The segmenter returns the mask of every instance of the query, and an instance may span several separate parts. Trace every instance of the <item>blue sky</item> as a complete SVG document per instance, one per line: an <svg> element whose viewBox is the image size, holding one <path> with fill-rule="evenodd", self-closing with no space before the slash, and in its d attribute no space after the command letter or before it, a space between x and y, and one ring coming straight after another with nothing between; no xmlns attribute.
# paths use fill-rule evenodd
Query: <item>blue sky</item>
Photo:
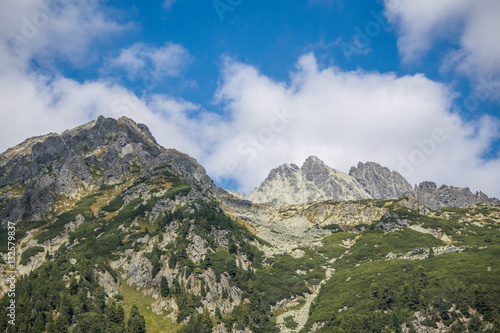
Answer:
<svg viewBox="0 0 500 333"><path fill-rule="evenodd" d="M331 166L345 172L359 161L375 161L401 173L413 184L426 180L484 191L500 197L500 43L499 2L494 0L421 0L347 1L341 0L259 1L237 0L203 1L175 0L142 2L127 0L112 1L27 0L22 2L2 1L0 5L0 98L2 117L0 151L13 146L30 136L62 131L94 119L100 114L113 117L128 116L149 126L161 145L186 152L197 159L219 185L248 193L263 180L271 168L285 162L300 164L310 155L316 155Z"/></svg>

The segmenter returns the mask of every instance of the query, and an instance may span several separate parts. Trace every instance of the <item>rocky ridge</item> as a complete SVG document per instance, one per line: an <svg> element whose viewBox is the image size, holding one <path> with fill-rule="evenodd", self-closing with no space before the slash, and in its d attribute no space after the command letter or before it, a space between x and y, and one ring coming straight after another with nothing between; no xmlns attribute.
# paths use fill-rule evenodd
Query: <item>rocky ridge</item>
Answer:
<svg viewBox="0 0 500 333"><path fill-rule="evenodd" d="M272 170L262 184L251 193L247 199L255 203L268 203L276 205L285 205L332 200L342 201L370 199L386 200L395 199L411 196L415 196L420 203L433 210L445 207L465 207L479 203L498 205L500 200L495 198L490 198L485 194L481 192L472 193L469 188L462 188L444 185L438 188L435 183L426 181L413 188L404 177L397 172L393 171L374 162L358 163L357 167L352 167L348 175L329 167L322 161L314 156L310 156L300 168L294 164L284 164ZM238 193L239 198L243 197Z"/></svg>
<svg viewBox="0 0 500 333"><path fill-rule="evenodd" d="M462 188L451 186L443 185L438 188L434 182L422 182L416 189L418 201L431 209L436 210L445 207L465 207L479 203L482 203L496 205L500 205L500 200L496 198L490 198L485 194L481 192L472 193L468 187Z"/></svg>
<svg viewBox="0 0 500 333"><path fill-rule="evenodd" d="M155 167L166 165L171 166L171 171L184 177L189 184L198 188L202 193L223 193L206 174L205 169L191 157L172 149L166 149L158 145L147 127L142 124L137 124L129 118L123 117L117 120L100 116L97 120L64 132L59 135L54 133L29 139L5 152L0 155L0 217L4 226L7 221L17 222L27 218L31 220L39 220L53 217L56 212L56 203L61 197L75 199L104 185L114 185L122 183L139 172L144 177L151 175Z"/></svg>

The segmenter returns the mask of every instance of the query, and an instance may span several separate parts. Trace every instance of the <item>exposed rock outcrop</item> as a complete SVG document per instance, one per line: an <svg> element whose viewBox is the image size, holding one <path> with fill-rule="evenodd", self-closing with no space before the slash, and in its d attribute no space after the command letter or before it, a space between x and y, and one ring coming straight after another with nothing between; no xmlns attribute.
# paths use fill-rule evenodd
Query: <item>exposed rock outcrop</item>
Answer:
<svg viewBox="0 0 500 333"><path fill-rule="evenodd" d="M407 182L405 178L395 171L392 171L385 167L373 162L369 162L365 163L359 162L357 167L352 167L350 170L349 175L355 178L363 187L370 196L375 199L381 199L383 200L400 198L411 194L415 194L415 192L411 185Z"/></svg>
<svg viewBox="0 0 500 333"><path fill-rule="evenodd" d="M381 222L376 225L376 229L381 229L385 232L391 232L396 230L403 226L407 226L411 221L408 219L401 218L398 214L391 212L386 214L381 218L382 222Z"/></svg>
<svg viewBox="0 0 500 333"><path fill-rule="evenodd" d="M52 133L47 135L28 139L22 143L0 154L0 216L3 225L9 221L16 222L26 218L33 220L47 219L53 212L53 206L59 196L78 198L84 193L103 185L112 185L122 182L134 172L141 170L141 176L146 177L151 175L155 168L168 166L170 171L180 176L195 189L192 196L199 195L200 191L215 196L223 193L206 174L205 169L192 158L177 151L159 146L147 127L124 117L117 120L100 116L97 120L64 132L60 135Z"/></svg>
<svg viewBox="0 0 500 333"><path fill-rule="evenodd" d="M108 271L103 272L95 270L94 274L97 279L99 283L103 288L104 293L109 297L112 297L118 294L119 294L119 287L118 283Z"/></svg>
<svg viewBox="0 0 500 333"><path fill-rule="evenodd" d="M418 187L412 188L408 181L396 171L392 171L374 162L358 163L357 167L352 167L348 175L334 169L328 166L316 157L310 156L300 168L294 164L284 164L272 170L262 184L249 195L247 199L254 203L266 203L275 204L280 206L285 205L332 200L343 201L369 199L389 200L406 197L415 198L415 202L423 206L418 208L419 212L426 207L434 210L445 207L464 207L478 203L500 205L500 200L492 198L481 192L472 193L469 188L461 188L443 185L438 188L434 182L423 182ZM237 197L241 199L245 199L242 195Z"/></svg>
<svg viewBox="0 0 500 333"><path fill-rule="evenodd" d="M426 182L421 183L416 189L418 201L433 210L439 209L445 207L464 207L475 204L480 203L500 205L500 200L496 198L490 198L485 194L481 192L472 193L468 187L464 188L443 185L438 188L434 182Z"/></svg>
<svg viewBox="0 0 500 333"><path fill-rule="evenodd" d="M269 202L279 204L294 204L317 201L332 200L357 200L371 198L358 182L352 177L348 175L329 167L317 157L311 156L306 160L301 168L294 164L284 164L277 168L272 170L261 186L249 195L248 199L254 202L259 203Z"/></svg>

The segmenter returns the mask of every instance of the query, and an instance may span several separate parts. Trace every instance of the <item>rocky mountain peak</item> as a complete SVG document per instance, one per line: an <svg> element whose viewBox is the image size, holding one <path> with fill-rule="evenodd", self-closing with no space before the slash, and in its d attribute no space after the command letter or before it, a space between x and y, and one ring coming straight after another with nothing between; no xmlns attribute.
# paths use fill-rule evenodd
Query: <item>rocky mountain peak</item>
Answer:
<svg viewBox="0 0 500 333"><path fill-rule="evenodd" d="M129 143L144 144L152 147L157 145L156 141L146 125L134 122L131 118L123 117L117 119L100 116L96 120L70 130L64 132L60 135L64 140L70 144L81 145L86 145L88 150L92 150L101 146L107 145L114 140L120 143Z"/></svg>
<svg viewBox="0 0 500 333"><path fill-rule="evenodd" d="M283 177L290 176L294 174L300 170L298 166L294 164L289 164L285 163L271 170L267 178L267 179L271 180L276 178L279 177Z"/></svg>
<svg viewBox="0 0 500 333"><path fill-rule="evenodd" d="M357 166L351 168L348 175L326 165L322 160L315 156L309 156L300 168L294 164L284 164L272 170L262 184L248 196L249 200L256 203L297 204L316 201L335 200L343 201L350 200L360 200L369 198L383 200L397 199L411 195L416 196L419 203L435 210L444 207L465 207L476 203L495 204L500 204L500 200L492 198L481 192L472 193L469 188L461 188L443 185L439 188L434 182L426 181L413 188L404 177L397 172L393 171L374 162L359 162Z"/></svg>
<svg viewBox="0 0 500 333"><path fill-rule="evenodd" d="M204 190L212 189L212 193L217 193L218 189L206 174L205 169L192 158L175 150L166 149L157 144L154 138L146 125L136 123L129 118L123 117L116 119L100 116L98 119L59 134L52 134L31 138L1 154L0 159L0 202L4 208L0 213L2 220L18 221L27 217L39 219L50 213L57 198L62 195L69 198L75 198L103 185L114 185L134 178L151 175L156 168L168 166L170 172L180 176L191 186ZM17 189L10 189L15 184Z"/></svg>
<svg viewBox="0 0 500 333"><path fill-rule="evenodd" d="M315 156L309 156L304 162L301 168L300 168L302 172L306 177L306 178L310 180L314 179L314 177L322 173L338 173L338 171L332 168L327 165L321 160Z"/></svg>
<svg viewBox="0 0 500 333"><path fill-rule="evenodd" d="M317 157L313 155L311 155L305 160L302 166L302 169L308 169L316 167L319 167L328 168L328 167L322 160Z"/></svg>
<svg viewBox="0 0 500 333"><path fill-rule="evenodd" d="M107 169L112 175L106 175L120 180L122 174L129 170L118 168L107 168L118 159L125 159L121 162L127 163L134 159L138 162L159 156L164 149L158 145L148 128L142 124L137 124L129 118L123 117L118 120L101 116L96 120L64 132L60 135L52 133L47 135L31 138L1 154L0 155L0 187L37 178L57 170L58 165L82 164L84 159L88 168L80 169L81 173L78 178L85 181L90 174L90 165L103 169Z"/></svg>
<svg viewBox="0 0 500 333"><path fill-rule="evenodd" d="M109 144L118 139L123 143L138 143L150 145L157 145L157 142L146 125L134 122L131 118L122 117L117 120L112 118L106 118L100 115L97 119L72 129L64 131L60 135L56 133L51 133L44 135L30 138L0 154L0 165L5 165L9 160L23 156L33 155L38 156L48 154L52 157L62 157L57 155L71 154L71 151L78 153L83 150L87 152ZM67 151L60 149L61 145L70 146L71 150Z"/></svg>
<svg viewBox="0 0 500 333"><path fill-rule="evenodd" d="M284 164L277 168L272 170L262 185L249 195L249 200L259 203L269 202L280 204L293 204L313 201L330 200L356 200L369 198L369 196L354 178L328 166L321 160L313 155L306 159L301 168L299 168L294 164Z"/></svg>
<svg viewBox="0 0 500 333"><path fill-rule="evenodd" d="M425 193L434 193L438 188L435 182L427 181L423 181L425 182L421 182L418 186L415 187L417 192L422 194Z"/></svg>
<svg viewBox="0 0 500 333"><path fill-rule="evenodd" d="M388 168L374 162L369 162L365 163L359 162L357 167L352 167L350 170L349 175L355 178L372 198L385 200L399 198L416 193L412 187L398 172L389 170Z"/></svg>

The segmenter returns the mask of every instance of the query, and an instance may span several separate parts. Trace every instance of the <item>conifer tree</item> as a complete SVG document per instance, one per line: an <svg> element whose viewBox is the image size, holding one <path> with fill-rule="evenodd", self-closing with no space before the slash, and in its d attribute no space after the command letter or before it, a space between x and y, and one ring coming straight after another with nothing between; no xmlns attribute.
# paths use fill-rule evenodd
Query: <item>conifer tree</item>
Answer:
<svg viewBox="0 0 500 333"><path fill-rule="evenodd" d="M228 272L229 276L233 278L237 275L238 269L236 262L234 258L231 258L226 261L226 271Z"/></svg>
<svg viewBox="0 0 500 333"><path fill-rule="evenodd" d="M170 290L168 285L168 281L166 277L164 276L162 276L160 286L160 292L162 297L168 297L170 293Z"/></svg>
<svg viewBox="0 0 500 333"><path fill-rule="evenodd" d="M141 315L136 305L134 304L131 309L130 316L128 321L127 330L130 333L146 333L146 326L144 317Z"/></svg>
<svg viewBox="0 0 500 333"><path fill-rule="evenodd" d="M222 315L219 307L217 306L215 309L215 313L216 319L217 317L220 321L222 319Z"/></svg>
<svg viewBox="0 0 500 333"><path fill-rule="evenodd" d="M211 333L213 328L213 324L210 317L210 313L209 313L207 308L205 307L203 311L203 315L202 324L201 333Z"/></svg>
<svg viewBox="0 0 500 333"><path fill-rule="evenodd" d="M236 254L237 252L237 247L233 237L229 237L228 244L228 250L230 254Z"/></svg>

